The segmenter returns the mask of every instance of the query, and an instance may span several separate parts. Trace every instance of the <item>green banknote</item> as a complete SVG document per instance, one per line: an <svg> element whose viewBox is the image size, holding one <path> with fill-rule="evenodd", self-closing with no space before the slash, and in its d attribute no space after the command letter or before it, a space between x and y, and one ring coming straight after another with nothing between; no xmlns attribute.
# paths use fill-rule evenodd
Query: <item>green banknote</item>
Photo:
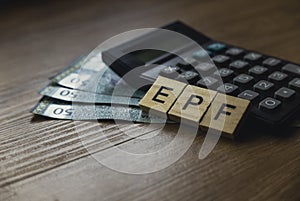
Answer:
<svg viewBox="0 0 300 201"><path fill-rule="evenodd" d="M112 120L112 119L116 120L120 120L136 122L151 123L165 123L167 120L156 116L150 116L137 107L132 107L117 105L104 105L82 104L70 105L63 101L58 101L50 98L44 97L35 107L31 112L35 114L57 119L72 120Z"/></svg>
<svg viewBox="0 0 300 201"><path fill-rule="evenodd" d="M56 85L49 85L40 91L40 94L49 97L64 101L73 102L87 103L104 104L114 104L125 105L138 106L139 104L140 99L138 98L134 98L119 96L112 97L111 95L97 94L94 93L67 88Z"/></svg>
<svg viewBox="0 0 300 201"><path fill-rule="evenodd" d="M119 96L130 96L138 98L142 98L145 94L145 92L140 90L135 90L133 89L120 79L120 77L116 74L108 67L106 65L102 60L101 55L95 55L87 61L86 61L85 57L79 59L66 68L60 73L51 79L52 83L55 83L61 86L73 89L77 89L94 93L107 95L111 95L113 94ZM87 87L90 83L92 79L96 74L102 74L101 78L96 83L96 90L91 90ZM115 86L118 84L118 87Z"/></svg>

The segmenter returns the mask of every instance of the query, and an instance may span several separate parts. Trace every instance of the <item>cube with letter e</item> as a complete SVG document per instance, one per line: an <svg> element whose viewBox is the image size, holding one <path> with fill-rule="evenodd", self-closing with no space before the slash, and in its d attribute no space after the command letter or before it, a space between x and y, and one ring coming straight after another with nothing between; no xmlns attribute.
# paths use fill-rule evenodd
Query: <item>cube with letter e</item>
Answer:
<svg viewBox="0 0 300 201"><path fill-rule="evenodd" d="M153 113L159 116L163 116L167 113L174 103L180 94L188 84L159 76L143 98L139 103L139 105L144 111L148 111L151 109Z"/></svg>

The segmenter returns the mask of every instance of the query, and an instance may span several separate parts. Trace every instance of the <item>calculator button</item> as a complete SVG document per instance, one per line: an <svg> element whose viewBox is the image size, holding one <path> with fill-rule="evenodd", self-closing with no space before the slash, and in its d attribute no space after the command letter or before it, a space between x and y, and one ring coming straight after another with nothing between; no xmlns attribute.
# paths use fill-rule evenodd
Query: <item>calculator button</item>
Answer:
<svg viewBox="0 0 300 201"><path fill-rule="evenodd" d="M227 81L231 79L234 75L234 71L230 69L226 68L222 68L220 69L214 73L215 76L220 77L221 77L223 81Z"/></svg>
<svg viewBox="0 0 300 201"><path fill-rule="evenodd" d="M233 57L239 57L243 55L244 54L244 50L239 48L232 48L228 49L225 53L225 54L230 56Z"/></svg>
<svg viewBox="0 0 300 201"><path fill-rule="evenodd" d="M214 56L212 59L217 66L225 66L229 64L230 60L230 58L226 56L222 55L216 55L218 56Z"/></svg>
<svg viewBox="0 0 300 201"><path fill-rule="evenodd" d="M184 82L189 82L187 83L193 84L197 81L199 77L198 73L197 73L193 71L185 71L185 72L179 75L178 76L176 79L176 80Z"/></svg>
<svg viewBox="0 0 300 201"><path fill-rule="evenodd" d="M268 112L277 110L281 105L281 101L280 101L269 97L265 99L259 103L259 109L263 111L267 111Z"/></svg>
<svg viewBox="0 0 300 201"><path fill-rule="evenodd" d="M246 61L253 62L257 62L261 61L262 57L263 58L261 54L256 53L252 52L253 53L249 53L244 56L244 58Z"/></svg>
<svg viewBox="0 0 300 201"><path fill-rule="evenodd" d="M290 81L288 85L289 87L290 88L294 90L299 93L300 93L300 78L294 78L294 79Z"/></svg>
<svg viewBox="0 0 300 201"><path fill-rule="evenodd" d="M233 62L228 66L231 66L229 67L235 71L240 72L246 71L249 66L249 63L241 60L238 60Z"/></svg>
<svg viewBox="0 0 300 201"><path fill-rule="evenodd" d="M233 79L233 82L234 84L239 86L240 87L245 88L250 86L254 84L254 78L252 76L245 74L241 74L239 75Z"/></svg>
<svg viewBox="0 0 300 201"><path fill-rule="evenodd" d="M300 77L300 66L293 64L286 64L286 65L282 67L282 71L292 76L299 77Z"/></svg>
<svg viewBox="0 0 300 201"><path fill-rule="evenodd" d="M262 64L267 67L269 67L271 71L276 70L282 63L282 61L278 59L274 58L266 58L268 59L264 60Z"/></svg>
<svg viewBox="0 0 300 201"><path fill-rule="evenodd" d="M215 88L218 84L218 80L212 77L208 76L206 77L205 77L199 80L196 84L198 86L211 89Z"/></svg>
<svg viewBox="0 0 300 201"><path fill-rule="evenodd" d="M274 84L270 82L263 80L262 80L258 82L253 86L254 90L255 91L266 96L266 95L270 95L273 92L274 88Z"/></svg>
<svg viewBox="0 0 300 201"><path fill-rule="evenodd" d="M207 57L212 55L212 52L207 50L201 50L194 52L192 55L193 58L197 60L202 60L207 58L209 58Z"/></svg>
<svg viewBox="0 0 300 201"><path fill-rule="evenodd" d="M248 100L252 102L256 102L259 98L259 93L255 92L251 90L246 90L242 92L237 96L240 98L242 98Z"/></svg>
<svg viewBox="0 0 300 201"><path fill-rule="evenodd" d="M216 68L214 64L205 62L204 62L197 64L195 67L195 69L202 77L207 76L213 73L214 71L215 73Z"/></svg>
<svg viewBox="0 0 300 201"><path fill-rule="evenodd" d="M296 93L295 92L294 90L284 87L281 88L275 92L275 98L279 100L284 101L290 100L294 98Z"/></svg>
<svg viewBox="0 0 300 201"><path fill-rule="evenodd" d="M248 72L249 74L257 79L263 79L266 75L268 71L268 69L266 67L258 66L259 65L255 66L248 70Z"/></svg>
<svg viewBox="0 0 300 201"><path fill-rule="evenodd" d="M221 43L212 43L214 44L210 44L210 45L206 47L206 49L212 51L216 51L216 52L224 50L226 47L226 45Z"/></svg>
<svg viewBox="0 0 300 201"><path fill-rule="evenodd" d="M234 85L230 83L225 83L216 89L218 90L216 91L220 91L218 92L223 93L231 95L236 95L238 92L238 86Z"/></svg>
<svg viewBox="0 0 300 201"><path fill-rule="evenodd" d="M286 82L288 78L288 75L284 73L277 71L274 72L268 76L268 80L274 83L278 84L282 84Z"/></svg>
<svg viewBox="0 0 300 201"><path fill-rule="evenodd" d="M198 63L195 59L188 57L187 58L183 58L185 59L180 61L177 63L177 66L181 67L182 69L189 70L193 68L193 66L197 64Z"/></svg>
<svg viewBox="0 0 300 201"><path fill-rule="evenodd" d="M180 71L180 68L176 66L169 66L167 67L162 69L159 74L162 76L170 78L174 78L178 76Z"/></svg>

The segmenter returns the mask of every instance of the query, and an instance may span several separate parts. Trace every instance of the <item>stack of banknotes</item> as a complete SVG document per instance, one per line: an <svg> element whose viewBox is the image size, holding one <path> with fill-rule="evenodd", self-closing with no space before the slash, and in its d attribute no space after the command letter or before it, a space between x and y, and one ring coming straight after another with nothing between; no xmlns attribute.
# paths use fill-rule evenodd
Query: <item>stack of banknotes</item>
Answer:
<svg viewBox="0 0 300 201"><path fill-rule="evenodd" d="M50 79L50 83L38 92L43 96L39 103L31 110L35 115L39 115L57 119L78 120L112 120L110 119L136 122L153 123L163 123L167 120L155 116L151 116L141 110L138 105L140 99L144 96L145 92L137 90L132 96L128 91L129 86L125 83L115 91L116 83L120 82L120 77L107 67L102 60L101 53L88 58L84 57L78 59L58 74ZM89 88L83 87L89 82L90 77L101 72L102 74L101 79L97 84L97 90L89 91Z"/></svg>

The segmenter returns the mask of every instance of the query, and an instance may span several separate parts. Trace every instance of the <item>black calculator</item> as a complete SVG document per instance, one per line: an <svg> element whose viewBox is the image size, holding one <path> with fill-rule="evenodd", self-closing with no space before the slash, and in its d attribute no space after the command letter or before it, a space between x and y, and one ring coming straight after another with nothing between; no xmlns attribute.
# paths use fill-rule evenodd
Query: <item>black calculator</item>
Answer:
<svg viewBox="0 0 300 201"><path fill-rule="evenodd" d="M175 31L190 38L204 48L206 54L210 56L215 66L205 65L199 69L205 72L200 75L190 63L201 63L202 52L193 51L193 48L187 48L182 45L176 48L185 51L186 59L179 58L170 53L152 50L142 50L125 55L120 58L115 58L121 51L131 46L147 41L147 38L151 38L151 33L143 37L137 38L120 45L107 50L102 53L103 61L108 64L115 73L122 77L129 71L139 66L151 63L161 64L165 67L155 67L150 70L146 68L139 71L136 75L136 79L124 80L133 86L138 82L143 82L151 85L159 75L174 79L182 78L183 77L192 85L207 88L214 89L219 92L251 101L250 116L254 119L274 127L281 127L289 124L291 120L299 114L300 102L300 65L278 58L232 45L212 39L197 31L181 22L177 21L161 28L165 29ZM222 82L219 82L216 78L216 74L222 78Z"/></svg>

